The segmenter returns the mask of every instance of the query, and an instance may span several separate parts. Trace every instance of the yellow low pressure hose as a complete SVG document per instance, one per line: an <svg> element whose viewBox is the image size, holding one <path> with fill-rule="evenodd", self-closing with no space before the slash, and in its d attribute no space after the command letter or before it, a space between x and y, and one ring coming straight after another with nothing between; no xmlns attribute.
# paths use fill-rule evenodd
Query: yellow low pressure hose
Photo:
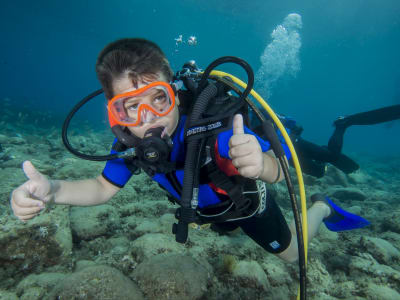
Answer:
<svg viewBox="0 0 400 300"><path fill-rule="evenodd" d="M300 165L297 155L292 142L282 123L270 107L257 92L252 89L250 93L257 101L268 113L272 119L279 129L287 144L291 153L298 180L301 204L302 219L302 223L305 257L305 261L307 266L308 239L307 209L306 204L306 197L304 183ZM221 71L213 70L210 75L218 76L223 77L227 77L231 78L233 82L245 89L248 86L243 81L232 75Z"/></svg>

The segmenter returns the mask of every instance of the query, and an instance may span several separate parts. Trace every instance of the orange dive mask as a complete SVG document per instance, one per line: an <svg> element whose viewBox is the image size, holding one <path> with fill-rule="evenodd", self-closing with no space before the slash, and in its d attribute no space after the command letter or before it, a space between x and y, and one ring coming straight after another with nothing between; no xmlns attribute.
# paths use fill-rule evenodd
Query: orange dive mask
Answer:
<svg viewBox="0 0 400 300"><path fill-rule="evenodd" d="M124 126L137 126L143 123L149 122L156 118L164 116L171 112L175 105L175 94L169 83L161 81L156 81L136 90L117 95L110 100L108 104L108 114L111 127L117 124Z"/></svg>

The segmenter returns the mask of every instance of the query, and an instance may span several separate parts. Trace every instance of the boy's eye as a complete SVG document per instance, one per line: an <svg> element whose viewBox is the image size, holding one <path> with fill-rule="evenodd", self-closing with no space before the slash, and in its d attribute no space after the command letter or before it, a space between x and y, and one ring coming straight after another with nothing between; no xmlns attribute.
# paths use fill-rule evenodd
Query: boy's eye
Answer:
<svg viewBox="0 0 400 300"><path fill-rule="evenodd" d="M165 101L166 101L166 96L164 95L159 95L157 96L152 100L156 103L161 103Z"/></svg>
<svg viewBox="0 0 400 300"><path fill-rule="evenodd" d="M126 107L127 110L132 111L137 110L139 105L136 103L132 103L134 104L128 104Z"/></svg>

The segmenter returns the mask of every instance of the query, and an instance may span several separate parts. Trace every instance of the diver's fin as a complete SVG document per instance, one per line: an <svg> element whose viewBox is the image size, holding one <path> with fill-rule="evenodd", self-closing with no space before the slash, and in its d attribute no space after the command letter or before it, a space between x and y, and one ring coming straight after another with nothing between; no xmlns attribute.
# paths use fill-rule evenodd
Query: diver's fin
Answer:
<svg viewBox="0 0 400 300"><path fill-rule="evenodd" d="M337 159L331 162L330 163L342 171L347 174L354 172L359 169L359 165L357 163L347 156L343 154L340 154Z"/></svg>
<svg viewBox="0 0 400 300"><path fill-rule="evenodd" d="M334 132L330 138L328 142L328 149L335 155L339 155L341 152L343 145L344 134L347 128L346 124L342 124L337 121L341 121L345 119L339 119L333 124L335 124L335 128Z"/></svg>
<svg viewBox="0 0 400 300"><path fill-rule="evenodd" d="M332 200L328 197L321 194L315 194L311 196L311 200L313 203L317 201L321 201L325 203L329 206L331 210L331 214L323 220L324 223L328 229L335 232L355 229L364 227L370 224L369 221L359 216L346 211L334 204Z"/></svg>

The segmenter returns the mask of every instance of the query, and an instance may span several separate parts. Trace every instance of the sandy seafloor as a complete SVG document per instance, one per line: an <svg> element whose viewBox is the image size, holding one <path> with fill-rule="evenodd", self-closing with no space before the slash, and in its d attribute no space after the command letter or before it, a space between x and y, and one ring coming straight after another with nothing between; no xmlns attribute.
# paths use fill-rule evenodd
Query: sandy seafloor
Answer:
<svg viewBox="0 0 400 300"><path fill-rule="evenodd" d="M53 179L74 179L93 178L101 173L104 163L85 161L71 155L62 145L59 127L45 128L52 116L47 115L21 114L16 122L12 111L1 115L0 140L0 299L293 299L297 293L298 275L298 263L286 263L267 253L239 230L227 235L220 235L210 230L190 230L188 241L184 246L175 242L175 237L171 232L175 208L167 199L166 194L144 174L135 177L107 204L94 207L49 206L39 216L24 224L16 219L10 210L9 199L11 191L26 180L20 165L27 158L44 174ZM331 166L323 180L305 176L307 196L317 192L325 193L341 206L368 219L372 224L366 228L340 233L329 232L323 225L318 235L309 245L308 284L308 299L400 299L400 157L383 157L349 153L361 166L360 170L348 176ZM90 131L83 128L81 137L72 131L71 140L88 153L107 153L112 136L103 132ZM293 219L284 183L275 186L272 190L288 221Z"/></svg>

